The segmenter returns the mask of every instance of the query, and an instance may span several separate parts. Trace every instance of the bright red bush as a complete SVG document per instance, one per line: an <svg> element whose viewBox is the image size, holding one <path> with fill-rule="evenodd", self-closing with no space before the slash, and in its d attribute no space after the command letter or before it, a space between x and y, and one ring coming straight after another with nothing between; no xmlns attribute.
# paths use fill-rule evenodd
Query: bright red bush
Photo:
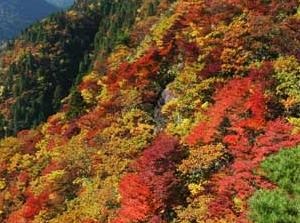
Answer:
<svg viewBox="0 0 300 223"><path fill-rule="evenodd" d="M31 193L29 193L25 203L23 204L22 208L12 213L8 218L7 223L29 223L34 217L36 215L44 208L49 197L49 192L45 191L43 192L37 196L36 196Z"/></svg>
<svg viewBox="0 0 300 223"><path fill-rule="evenodd" d="M18 180L19 182L26 183L30 178L30 176L28 172L24 171L22 171L18 176Z"/></svg>
<svg viewBox="0 0 300 223"><path fill-rule="evenodd" d="M36 196L32 194L30 194L22 208L22 215L26 218L32 218L36 215L43 209L46 204L47 199L48 201L49 196L49 192L45 191L40 194Z"/></svg>
<svg viewBox="0 0 300 223"><path fill-rule="evenodd" d="M187 142L192 145L197 143L199 141L203 141L204 143L208 143L212 141L215 134L218 134L218 128L221 123L226 116L226 113L238 103L242 103L241 102L249 90L251 86L251 82L252 82L250 78L237 78L229 81L223 88L219 90L213 98L215 102L214 106L210 107L207 113L209 120L198 124L199 125L195 127L187 138Z"/></svg>
<svg viewBox="0 0 300 223"><path fill-rule="evenodd" d="M122 180L120 184L120 193L122 197L122 201L121 202L122 206L118 214L120 216L113 222L119 223L123 222L142 221L146 221L148 216L153 212L152 198L152 194L150 190L147 185L143 181L139 175L135 174L127 174Z"/></svg>
<svg viewBox="0 0 300 223"><path fill-rule="evenodd" d="M161 134L154 140L153 144L144 151L139 159L134 163L132 167L134 171L133 173L129 173L122 178L120 185L121 203L121 207L118 213L118 217L113 222L119 223L132 222L164 222L163 217L161 214L169 208L171 208L173 203L176 202L177 197L174 192L174 186L179 183L175 175L176 168L175 164L177 161L179 152L177 140L165 134Z"/></svg>
<svg viewBox="0 0 300 223"><path fill-rule="evenodd" d="M149 83L149 79L154 77L159 70L159 64L158 62L161 57L157 49L152 49L134 63L129 63L125 62L119 66L118 70L114 71L110 71L107 76L105 83L110 91L112 95L117 94L120 87L120 82L126 82L126 86L134 86L142 88Z"/></svg>
<svg viewBox="0 0 300 223"><path fill-rule="evenodd" d="M215 102L215 104L209 108L206 114L209 118L209 120L200 123L194 128L186 139L189 144L193 145L200 141L206 143L210 143L216 136L220 134L220 126L225 118L229 118L232 123L237 127L251 128L257 130L263 127L265 123L265 102L264 89L268 82L266 77L271 71L270 63L266 63L259 69L252 69L248 77L238 78L233 78L221 88L217 90L213 98Z"/></svg>
<svg viewBox="0 0 300 223"><path fill-rule="evenodd" d="M254 171L264 159L268 155L278 151L283 148L288 148L296 145L300 143L300 135L291 135L292 128L286 123L281 120L269 121L264 129L264 133L257 137L254 144L251 135L248 135L246 131L241 131L234 135L229 135L224 138L224 142L228 145L229 152L234 155L235 159L233 163L227 168L225 174L215 175L211 180L211 189L213 187L215 199L211 202L209 212L210 217L219 218L223 216L230 215L235 212L234 202L231 198L236 197L244 201L248 199L258 188L274 188L274 185L263 178L253 173ZM239 220L243 220L246 221L246 212L241 212L239 213L235 213Z"/></svg>
<svg viewBox="0 0 300 223"><path fill-rule="evenodd" d="M239 78L235 78L231 80L218 90L213 98L215 103L207 112L209 120L201 123L195 128L187 138L187 142L192 145L199 142L206 143L210 143L214 141L220 141L227 146L227 150L234 158L232 163L220 173L213 175L209 183L214 198L210 203L207 218L212 219L218 219L235 216L238 222L247 222L246 214L244 210L240 210L235 206L234 199L245 201L259 188L274 188L274 185L253 172L267 155L278 151L283 148L288 148L300 143L300 135L292 135L292 127L282 120L267 121L265 116L267 99L264 94L265 87L269 85L268 76L272 70L270 63L266 63L259 69L252 69L248 77ZM226 119L226 125L222 124Z"/></svg>

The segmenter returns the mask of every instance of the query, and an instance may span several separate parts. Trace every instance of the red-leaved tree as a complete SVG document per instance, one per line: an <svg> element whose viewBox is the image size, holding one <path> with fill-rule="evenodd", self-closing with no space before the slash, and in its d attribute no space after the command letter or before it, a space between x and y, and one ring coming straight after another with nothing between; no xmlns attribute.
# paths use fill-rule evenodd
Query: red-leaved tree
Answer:
<svg viewBox="0 0 300 223"><path fill-rule="evenodd" d="M163 222L168 211L179 198L179 196L175 194L175 186L178 190L179 180L175 176L176 163L180 157L180 151L178 145L177 140L172 137L165 134L160 134L154 141L152 145L145 149L140 158L132 166L134 172L126 174L122 179L120 185L121 203L121 207L118 212L118 216L112 221L115 223L143 222Z"/></svg>

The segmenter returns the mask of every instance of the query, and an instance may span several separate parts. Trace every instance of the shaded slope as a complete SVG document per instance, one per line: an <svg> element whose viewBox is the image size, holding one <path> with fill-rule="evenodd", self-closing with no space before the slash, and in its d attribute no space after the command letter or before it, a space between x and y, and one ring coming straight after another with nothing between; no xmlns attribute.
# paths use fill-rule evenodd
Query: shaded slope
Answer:
<svg viewBox="0 0 300 223"><path fill-rule="evenodd" d="M98 28L99 16L97 9L89 10L87 5L83 5L82 7L65 12L56 14L40 22L33 25L11 44L11 45L1 56L1 83L3 90L1 94L2 131L1 135L8 135L16 133L17 130L31 127L37 125L60 107L60 100L67 95L76 78L79 71L79 65L81 61L85 61L85 66L88 66L88 52L93 50L93 40Z"/></svg>
<svg viewBox="0 0 300 223"><path fill-rule="evenodd" d="M29 28L22 36L18 38L6 52L1 56L2 64L0 72L2 73L1 83L3 90L1 96L1 136L14 134L19 130L37 125L55 111L59 109L61 104L61 100L70 93L70 88L74 85L78 84L83 74L88 70L90 61L95 57L100 58L95 61L95 65L102 62L101 58L113 49L117 44L124 43L129 44L128 39L128 33L137 13L137 9L142 3L142 1L133 1L122 3L99 0L100 1L77 1L76 5L66 12L59 13L48 18L44 21L36 24ZM72 108L68 113L68 118L72 118L84 111L85 104L75 88L73 87L69 103ZM148 11L142 9L143 17L147 16ZM146 3L145 7L150 3Z"/></svg>

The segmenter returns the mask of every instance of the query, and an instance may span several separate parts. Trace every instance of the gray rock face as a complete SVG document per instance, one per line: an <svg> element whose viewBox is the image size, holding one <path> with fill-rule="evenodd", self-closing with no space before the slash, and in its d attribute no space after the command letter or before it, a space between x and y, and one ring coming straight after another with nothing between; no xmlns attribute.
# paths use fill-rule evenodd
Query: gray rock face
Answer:
<svg viewBox="0 0 300 223"><path fill-rule="evenodd" d="M161 96L157 102L157 104L154 110L154 119L157 125L157 130L162 129L165 124L165 117L162 115L161 110L162 106L164 105L174 98L175 98L174 94L167 88L166 88L162 91Z"/></svg>
<svg viewBox="0 0 300 223"><path fill-rule="evenodd" d="M163 104L165 104L169 102L171 100L175 98L174 94L167 88L165 89L164 89L161 95L161 99Z"/></svg>

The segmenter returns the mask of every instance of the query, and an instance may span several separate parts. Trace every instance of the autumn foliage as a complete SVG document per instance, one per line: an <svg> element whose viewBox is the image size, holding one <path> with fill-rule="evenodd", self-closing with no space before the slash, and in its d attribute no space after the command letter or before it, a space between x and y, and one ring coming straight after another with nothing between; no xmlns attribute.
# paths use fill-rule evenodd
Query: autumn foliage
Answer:
<svg viewBox="0 0 300 223"><path fill-rule="evenodd" d="M24 204L21 209L11 214L7 221L9 223L17 223L30 222L34 217L36 215L44 208L45 208L46 202L47 201L49 196L48 192L44 192L37 196L36 196L30 193L28 196L27 200Z"/></svg>
<svg viewBox="0 0 300 223"><path fill-rule="evenodd" d="M231 122L235 123L236 127L245 128L249 128L254 130L258 130L264 126L265 122L265 99L263 94L263 90L266 84L262 82L270 72L268 64L259 71L255 69L251 71L249 77L239 78L235 78L231 80L214 95L213 99L215 102L214 106L210 107L207 113L209 120L198 124L187 138L187 143L194 144L201 140L205 143L209 143L223 130L221 125L225 118L229 118Z"/></svg>
<svg viewBox="0 0 300 223"><path fill-rule="evenodd" d="M134 172L126 174L121 180L120 186L121 202L121 207L118 213L118 217L113 222L119 223L126 222L138 222L142 221L155 222L166 222L165 216L170 208L177 203L179 197L176 193L175 189L179 189L179 181L175 175L176 163L180 157L180 153L177 140L165 134L160 134L153 142L151 146L145 149L140 157L132 166Z"/></svg>
<svg viewBox="0 0 300 223"><path fill-rule="evenodd" d="M249 213L253 213L253 204L262 204L257 199L262 195L268 197L270 193L258 193L266 190L272 193L279 190L277 183L266 176L261 166L269 157L300 144L300 126L299 109L300 95L299 76L300 72L299 3L294 0L290 1L202 0L154 1L77 1L80 7L88 2L87 11L102 8L109 24L104 25L94 41L98 48L89 53L79 67L87 67L78 77L70 95L62 100L63 106L59 112L47 118L46 122L31 130L20 131L15 137L8 137L0 141L0 223L140 223L145 222L158 223L165 222L250 223ZM70 8L66 16L74 19L83 16ZM89 71L86 60L93 60ZM18 60L12 54L10 60ZM255 213L261 213L259 208Z"/></svg>
<svg viewBox="0 0 300 223"><path fill-rule="evenodd" d="M266 188L271 189L275 186L258 175L253 174L255 170L264 159L268 155L276 152L283 148L287 148L292 147L300 143L300 135L292 135L292 127L284 121L280 119L274 120L266 120L266 114L267 110L266 103L267 99L264 95L264 90L268 85L268 76L271 71L268 64L259 70L255 69L251 71L250 76L231 80L220 89L216 93L214 97L215 104L208 110L206 115L212 119L199 124L186 139L189 144L204 143L221 142L227 146L227 151L233 156L234 160L229 166L213 176L209 182L208 187L212 188L212 193L215 198L211 201L207 215L207 219L233 219L238 222L247 222L246 204L242 202L246 200L259 188ZM237 201L241 203L239 207L235 206Z"/></svg>

